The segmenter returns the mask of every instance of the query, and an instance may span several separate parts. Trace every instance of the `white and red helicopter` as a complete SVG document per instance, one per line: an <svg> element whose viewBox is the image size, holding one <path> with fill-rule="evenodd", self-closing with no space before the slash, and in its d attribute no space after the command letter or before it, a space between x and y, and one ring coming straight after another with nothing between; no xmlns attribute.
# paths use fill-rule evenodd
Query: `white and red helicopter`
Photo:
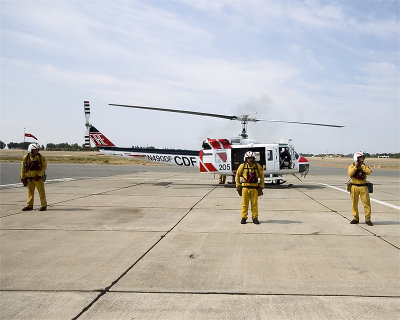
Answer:
<svg viewBox="0 0 400 320"><path fill-rule="evenodd" d="M290 123L341 128L341 125L275 120L263 120L252 117L249 115L233 116L182 110L115 104L109 104L113 106L125 107L149 110L180 113L202 116L214 117L240 121L242 125L242 132L239 136L228 139L222 139L208 138L203 141L201 150L130 148L117 147L89 122L90 114L90 106L89 101L84 101L84 108L86 123L85 147L90 148L90 139L102 154L144 160L150 162L187 167L198 167L200 172L234 176L238 167L243 161L244 154L248 151L253 151L257 162L261 164L264 170L265 180L279 185L284 182L283 175L290 174L294 175L298 173L303 177L307 175L309 168L309 163L307 159L296 152L290 140L285 143L276 143L264 144L248 138L247 127L248 122L256 122L261 121Z"/></svg>

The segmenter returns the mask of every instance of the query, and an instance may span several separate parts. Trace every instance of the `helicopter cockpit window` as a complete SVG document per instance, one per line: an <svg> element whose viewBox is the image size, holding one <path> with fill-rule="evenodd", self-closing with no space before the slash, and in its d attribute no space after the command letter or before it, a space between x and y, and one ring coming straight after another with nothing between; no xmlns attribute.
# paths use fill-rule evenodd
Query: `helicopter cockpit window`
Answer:
<svg viewBox="0 0 400 320"><path fill-rule="evenodd" d="M215 162L218 163L225 163L227 160L227 153L225 152L217 152L215 155Z"/></svg>
<svg viewBox="0 0 400 320"><path fill-rule="evenodd" d="M202 145L202 149L204 150L208 150L212 149L211 147L206 140L204 140Z"/></svg>
<svg viewBox="0 0 400 320"><path fill-rule="evenodd" d="M299 159L299 155L296 151L295 153L295 158L298 159Z"/></svg>

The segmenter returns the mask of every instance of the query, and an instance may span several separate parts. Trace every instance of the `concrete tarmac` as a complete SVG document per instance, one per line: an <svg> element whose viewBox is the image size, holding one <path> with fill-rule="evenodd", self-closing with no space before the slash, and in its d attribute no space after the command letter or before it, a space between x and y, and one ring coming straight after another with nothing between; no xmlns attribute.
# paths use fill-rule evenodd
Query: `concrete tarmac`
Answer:
<svg viewBox="0 0 400 320"><path fill-rule="evenodd" d="M370 176L375 188L372 196L372 228L364 223L362 207L360 203L360 225L349 225L352 218L349 195L345 190L346 175L325 175L311 174L301 182L291 176L286 179L294 186L267 186L259 202L259 225L251 224L251 212L246 226L240 224L241 199L232 185L218 185L218 177L190 171L154 170L148 166L145 171L45 184L49 206L46 212L39 212L39 197L35 198L35 211L21 212L26 200L26 189L20 186L1 190L0 249L1 319L119 319L124 320L153 319L398 319L400 315L400 187L398 176Z"/></svg>

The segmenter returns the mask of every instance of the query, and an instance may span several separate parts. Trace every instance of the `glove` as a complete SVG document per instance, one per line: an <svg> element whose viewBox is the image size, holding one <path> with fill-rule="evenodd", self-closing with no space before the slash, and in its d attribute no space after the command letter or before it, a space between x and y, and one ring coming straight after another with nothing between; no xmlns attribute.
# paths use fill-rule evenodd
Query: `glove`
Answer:
<svg viewBox="0 0 400 320"><path fill-rule="evenodd" d="M240 185L236 187L236 189L239 195L242 196L242 186Z"/></svg>
<svg viewBox="0 0 400 320"><path fill-rule="evenodd" d="M21 181L24 187L27 187L27 178L22 178Z"/></svg>
<svg viewBox="0 0 400 320"><path fill-rule="evenodd" d="M259 187L258 188L258 195L261 196L263 195L263 191L261 190L263 190L261 186Z"/></svg>

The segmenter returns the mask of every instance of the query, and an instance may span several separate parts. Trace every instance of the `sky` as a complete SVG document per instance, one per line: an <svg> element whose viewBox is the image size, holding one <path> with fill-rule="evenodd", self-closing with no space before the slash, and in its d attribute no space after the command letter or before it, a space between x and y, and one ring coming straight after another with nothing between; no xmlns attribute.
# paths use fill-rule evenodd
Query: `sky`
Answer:
<svg viewBox="0 0 400 320"><path fill-rule="evenodd" d="M6 143L23 141L24 131L35 135L42 146L48 143L84 143L85 127L83 100L89 100L91 107L91 123L117 146L150 146L199 150L205 138L230 138L241 133L241 122L222 119L108 106L109 103L138 105L232 115L251 114L259 119L310 122L344 125L344 128L335 128L264 122L248 123L248 136L264 144L291 138L298 153L353 153L359 151L374 153L400 153L399 107L400 97L400 51L399 0L340 0L336 1L300 0L161 0L157 1L99 0L0 0L1 40L1 117L0 140Z"/></svg>

